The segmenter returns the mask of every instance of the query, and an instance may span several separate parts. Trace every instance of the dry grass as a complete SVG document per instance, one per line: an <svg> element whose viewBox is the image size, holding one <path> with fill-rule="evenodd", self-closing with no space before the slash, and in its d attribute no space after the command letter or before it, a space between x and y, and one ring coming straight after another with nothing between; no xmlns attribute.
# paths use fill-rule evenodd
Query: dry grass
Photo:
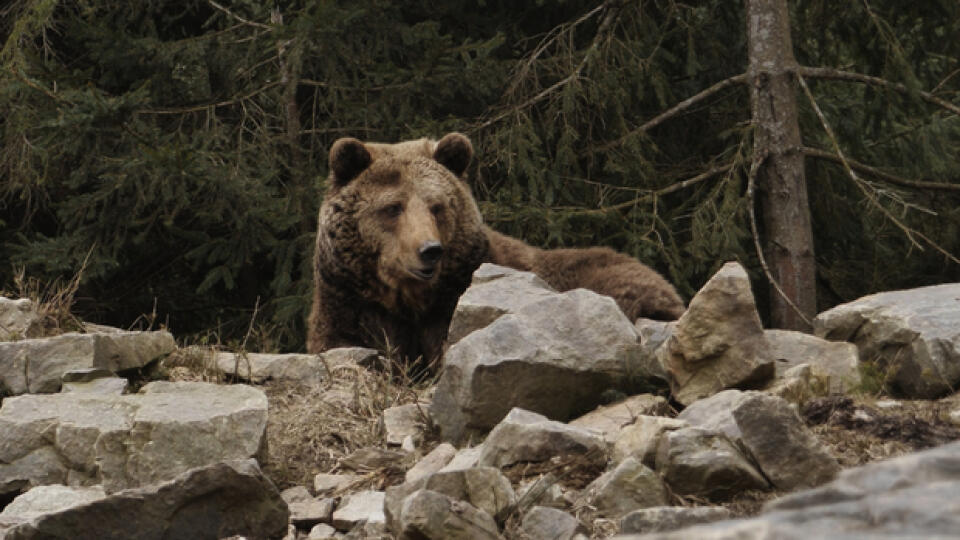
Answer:
<svg viewBox="0 0 960 540"><path fill-rule="evenodd" d="M73 277L66 281L57 280L47 283L37 279L26 277L23 269L19 270L14 277L14 291L0 291L3 296L10 296L18 298L27 298L33 301L37 311L38 323L29 329L27 337L34 338L54 336L73 331L83 331L84 327L82 322L77 318L71 312L84 269L86 260L84 264Z"/></svg>

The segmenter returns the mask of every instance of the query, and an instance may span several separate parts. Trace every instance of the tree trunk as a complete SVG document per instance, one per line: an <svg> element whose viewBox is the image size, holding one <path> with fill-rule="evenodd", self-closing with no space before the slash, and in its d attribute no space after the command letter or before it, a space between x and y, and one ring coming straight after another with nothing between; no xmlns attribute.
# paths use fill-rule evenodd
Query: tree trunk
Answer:
<svg viewBox="0 0 960 540"><path fill-rule="evenodd" d="M750 89L755 138L755 152L764 159L758 171L757 182L765 236L764 249L770 272L785 294L809 320L816 314L815 265L811 223L804 169L801 138L798 124L794 75L797 64L793 54L786 0L747 0L747 13ZM770 283L770 316L773 327L809 331L809 326Z"/></svg>

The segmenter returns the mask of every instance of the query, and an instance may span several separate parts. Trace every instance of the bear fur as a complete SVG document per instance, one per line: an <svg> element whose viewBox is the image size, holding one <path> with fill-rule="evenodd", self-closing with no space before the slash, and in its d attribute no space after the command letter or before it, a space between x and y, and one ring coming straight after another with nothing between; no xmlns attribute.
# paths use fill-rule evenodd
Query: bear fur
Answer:
<svg viewBox="0 0 960 540"><path fill-rule="evenodd" d="M439 359L454 308L480 263L489 262L534 273L560 292L580 287L611 296L632 321L640 316L671 321L680 317L685 305L675 290L660 274L633 258L604 247L542 250L488 228L463 177L474 153L468 137L452 132L438 141L423 139L393 144L365 143L353 138L340 139L331 147L329 186L320 209L314 265L314 298L308 326L307 351L315 353L341 346L368 346L412 360L421 358L429 362Z"/></svg>

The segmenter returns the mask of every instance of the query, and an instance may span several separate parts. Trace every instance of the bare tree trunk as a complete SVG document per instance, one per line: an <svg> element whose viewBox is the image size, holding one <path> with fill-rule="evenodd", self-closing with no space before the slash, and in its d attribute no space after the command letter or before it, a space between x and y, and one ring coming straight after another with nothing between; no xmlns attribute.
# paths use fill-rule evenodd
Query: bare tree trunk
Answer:
<svg viewBox="0 0 960 540"><path fill-rule="evenodd" d="M772 277L779 283L783 293L802 311L802 317L771 283L770 288L771 322L774 327L809 331L809 325L803 318L811 319L816 314L815 265L811 223L804 169L804 159L797 115L795 79L793 74L798 66L793 55L786 0L747 0L747 14L750 88L755 137L755 151L762 161L757 177L765 234L765 251Z"/></svg>

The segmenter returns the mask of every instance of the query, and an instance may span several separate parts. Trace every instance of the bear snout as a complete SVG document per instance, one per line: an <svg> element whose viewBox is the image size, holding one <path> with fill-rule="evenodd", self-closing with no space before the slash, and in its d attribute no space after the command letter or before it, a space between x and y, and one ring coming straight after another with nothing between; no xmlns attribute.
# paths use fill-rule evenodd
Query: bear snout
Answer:
<svg viewBox="0 0 960 540"><path fill-rule="evenodd" d="M428 241L421 245L418 251L419 256L424 265L431 267L435 266L442 256L444 249L441 243L436 241Z"/></svg>

